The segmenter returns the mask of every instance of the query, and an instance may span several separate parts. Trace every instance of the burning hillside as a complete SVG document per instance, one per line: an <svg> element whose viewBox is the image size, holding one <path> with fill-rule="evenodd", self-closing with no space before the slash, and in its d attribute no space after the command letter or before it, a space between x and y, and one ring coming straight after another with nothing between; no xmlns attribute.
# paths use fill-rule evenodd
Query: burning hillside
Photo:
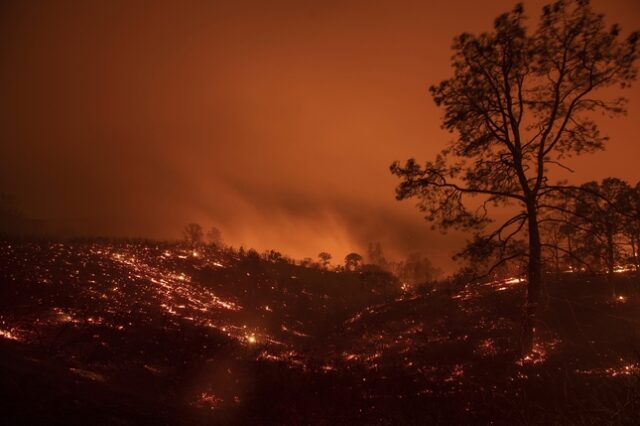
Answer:
<svg viewBox="0 0 640 426"><path fill-rule="evenodd" d="M617 273L619 295L612 301L598 278L571 273L552 278L534 352L521 359L516 353L523 279L514 278L488 282L432 285L418 294L400 293L399 283L361 272L336 272L210 248L194 250L175 244L83 242L4 242L0 247L1 298L0 303L0 364L5 380L0 391L12 419L33 421L148 423L312 423L329 418L345 423L392 424L412 422L464 423L476 418L485 421L542 421L576 418L591 402L601 404L599 410L623 422L638 411L638 368L633 331L640 318L639 290L633 277ZM601 394L583 393L588 387L601 389Z"/></svg>

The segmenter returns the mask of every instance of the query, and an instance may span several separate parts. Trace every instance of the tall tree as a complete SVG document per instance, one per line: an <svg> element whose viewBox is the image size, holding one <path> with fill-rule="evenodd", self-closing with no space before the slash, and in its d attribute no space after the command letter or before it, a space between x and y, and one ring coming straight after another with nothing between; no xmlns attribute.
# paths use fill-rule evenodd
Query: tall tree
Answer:
<svg viewBox="0 0 640 426"><path fill-rule="evenodd" d="M549 243L547 247L543 247L543 262L550 262L553 268L547 268L553 270L556 274L560 273L562 255L560 251L561 243L564 236L563 229L563 225L555 221L549 221L546 223L540 223L541 238ZM545 250L549 253L547 257L544 256Z"/></svg>
<svg viewBox="0 0 640 426"><path fill-rule="evenodd" d="M527 260L527 293L523 316L522 353L529 352L533 345L534 322L542 283L541 238L539 228L540 207L546 197L564 188L549 181L549 173L553 168L566 167L561 161L570 156L602 149L607 138L600 134L597 124L592 118L595 111L616 115L625 112L625 98L607 99L600 89L615 86L627 87L637 75L634 65L637 55L638 32L623 40L618 26L605 27L603 16L593 12L588 0L561 0L544 7L540 20L534 31L527 31L522 5L517 5L512 12L500 15L495 21L493 31L478 35L462 34L454 39L453 76L430 88L435 103L444 109L443 128L455 134L455 139L431 162L422 167L412 158L403 166L395 161L390 170L402 180L395 192L398 199L418 197L420 209L426 213L426 219L437 222L443 229L455 227L471 230L478 234L473 242L484 241L486 254L499 257L499 264L524 255ZM510 205L517 213L499 226L488 230L490 206ZM512 241L522 234L526 234L524 249L513 249ZM479 209L472 208L466 200L470 196L481 196Z"/></svg>
<svg viewBox="0 0 640 426"><path fill-rule="evenodd" d="M636 271L640 271L640 257L639 253L640 249L640 181L633 187L629 187L627 196L625 198L624 210L628 213L623 224L623 233L627 239L630 247L631 248L630 259L634 266Z"/></svg>
<svg viewBox="0 0 640 426"><path fill-rule="evenodd" d="M620 251L617 236L622 232L626 217L621 213L629 195L629 187L627 183L617 178L605 178L602 183L592 182L583 184L577 194L575 205L576 219L579 223L582 222L582 227L587 235L586 251L602 265L610 277L613 273L616 265L620 259Z"/></svg>

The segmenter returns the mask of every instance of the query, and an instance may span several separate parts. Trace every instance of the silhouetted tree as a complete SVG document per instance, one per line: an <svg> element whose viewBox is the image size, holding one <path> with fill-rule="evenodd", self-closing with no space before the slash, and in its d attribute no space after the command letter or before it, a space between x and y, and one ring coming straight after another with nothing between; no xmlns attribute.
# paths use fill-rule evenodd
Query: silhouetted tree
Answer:
<svg viewBox="0 0 640 426"><path fill-rule="evenodd" d="M221 247L223 245L222 234L222 233L219 228L218 228L214 226L207 231L207 239L209 243L217 247Z"/></svg>
<svg viewBox="0 0 640 426"><path fill-rule="evenodd" d="M580 191L584 188L576 189L570 188L565 191L559 192L543 206L544 212L539 221L545 242L543 248L552 252L553 260L556 264L556 270L559 269L559 263L562 262L568 266L573 272L584 268L587 264L581 254L582 236L584 231L580 223L576 217L575 206L576 200L580 195Z"/></svg>
<svg viewBox="0 0 640 426"><path fill-rule="evenodd" d="M522 4L496 18L493 31L476 36L465 33L454 39L453 76L430 88L435 103L444 109L443 127L457 136L432 162L422 167L410 158L403 167L395 161L390 170L402 180L395 193L398 199L419 198L419 208L426 213L426 219L437 222L444 230L455 226L476 232L475 246L484 254L498 259L496 265L524 256L527 260L527 293L523 318L522 353L532 349L534 324L542 283L541 240L539 226L540 207L546 197L565 187L549 183L549 172L552 167L566 167L561 160L572 155L600 150L606 140L593 120L594 111L617 115L625 111L623 98L605 99L600 89L616 85L626 87L635 79L638 35L635 31L625 40L621 40L619 26L606 29L602 15L594 13L588 0L566 0L545 6L539 24L532 33L526 30ZM501 225L487 232L488 208L499 205L518 207L517 213ZM468 196L482 196L480 209L470 209L466 200ZM525 232L527 241L520 246L510 244Z"/></svg>
<svg viewBox="0 0 640 426"><path fill-rule="evenodd" d="M631 250L629 259L633 264L637 272L640 268L640 258L639 254L640 248L640 181L633 187L629 187L628 192L624 200L624 204L622 208L626 211L627 215L624 220L622 231L630 246Z"/></svg>
<svg viewBox="0 0 640 426"><path fill-rule="evenodd" d="M318 255L319 262L322 268L327 268L329 263L332 258L331 254L327 252L320 252Z"/></svg>
<svg viewBox="0 0 640 426"><path fill-rule="evenodd" d="M398 278L406 283L413 285L416 285L428 282L434 280L440 272L437 268L435 268L429 258L417 252L414 252L409 254L406 260L399 262L395 264L394 271Z"/></svg>
<svg viewBox="0 0 640 426"><path fill-rule="evenodd" d="M549 252L548 261L550 261L553 266L553 270L556 274L560 274L561 265L561 261L564 257L561 253L560 249L563 237L564 237L562 224L555 221L550 222L550 221L545 222L541 221L540 228L542 239L548 243L548 245L544 247ZM543 260L547 260L544 256L545 249L543 252Z"/></svg>
<svg viewBox="0 0 640 426"><path fill-rule="evenodd" d="M300 262L300 266L306 267L309 268L313 266L314 264L313 259L309 257L304 257Z"/></svg>
<svg viewBox="0 0 640 426"><path fill-rule="evenodd" d="M585 254L582 248L584 244L584 224L576 217L575 204L581 193L580 189L558 194L554 201L556 203L543 206L545 213L539 221L543 244L543 259L546 263L554 265L552 269L558 274L563 267L573 271L587 268L592 270L585 258Z"/></svg>
<svg viewBox="0 0 640 426"><path fill-rule="evenodd" d="M283 257L281 253L272 249L264 252L263 257L266 260L272 262L278 262L283 260Z"/></svg>
<svg viewBox="0 0 640 426"><path fill-rule="evenodd" d="M623 231L624 217L621 212L629 189L627 183L616 178L605 178L601 184L592 181L581 186L583 190L579 192L576 201L576 220L582 221L587 243L583 249L604 266L606 271L609 275L613 274L616 265L620 259L620 252L616 237Z"/></svg>
<svg viewBox="0 0 640 426"><path fill-rule="evenodd" d="M594 182L588 182L574 189L567 189L557 200L557 204L550 204L543 206L553 213L542 220L563 225L558 230L567 235L571 251L564 250L569 253L584 266L593 271L605 270L610 276L614 271L615 266L625 259L624 250L621 241L625 227L629 223L631 218L627 211L631 189L627 183L617 178L605 178L602 183ZM553 241L549 241L544 245L552 247ZM555 248L560 249L560 244Z"/></svg>
<svg viewBox="0 0 640 426"><path fill-rule="evenodd" d="M376 242L377 243L369 243L368 250L368 258L370 263L377 266L383 270L390 271L393 267L384 255L382 247L380 243Z"/></svg>
<svg viewBox="0 0 640 426"><path fill-rule="evenodd" d="M202 228L199 224L195 223L190 223L185 226L183 230L183 237L186 242L193 248L201 244L203 239L203 232Z"/></svg>
<svg viewBox="0 0 640 426"><path fill-rule="evenodd" d="M353 252L345 256L344 262L345 260L345 270L350 271L354 271L360 268L363 259L362 256L357 253Z"/></svg>

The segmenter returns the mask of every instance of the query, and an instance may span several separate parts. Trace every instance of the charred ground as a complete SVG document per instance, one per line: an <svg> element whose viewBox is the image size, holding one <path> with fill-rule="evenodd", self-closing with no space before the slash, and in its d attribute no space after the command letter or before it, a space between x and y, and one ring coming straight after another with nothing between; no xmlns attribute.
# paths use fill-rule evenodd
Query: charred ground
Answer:
<svg viewBox="0 0 640 426"><path fill-rule="evenodd" d="M520 360L516 352L524 284L516 278L481 283L449 282L422 287L419 293L402 293L392 278L382 272L336 272L212 248L193 250L178 244L147 242L100 242L3 241L0 245L0 394L5 418L11 423L110 424L464 424L598 423L632 424L640 413L639 359L640 287L634 274L615 274L616 298L602 276L549 273L534 353Z"/></svg>

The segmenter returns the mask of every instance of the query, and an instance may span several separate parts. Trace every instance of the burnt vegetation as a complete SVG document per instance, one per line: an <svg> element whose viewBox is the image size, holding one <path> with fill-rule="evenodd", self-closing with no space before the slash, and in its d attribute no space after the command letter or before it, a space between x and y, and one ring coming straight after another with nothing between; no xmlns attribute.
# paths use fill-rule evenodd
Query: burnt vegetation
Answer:
<svg viewBox="0 0 640 426"><path fill-rule="evenodd" d="M640 292L635 271L614 273L618 298L611 299L605 275L586 271L549 273L533 351L523 358L518 351L520 316L517 302L527 290L523 279L512 277L468 281L463 275L402 290L401 281L379 268L365 265L356 271L299 264L272 253L183 243L96 240L44 241L13 239L0 242L0 273L3 278L0 297L0 368L4 377L0 388L5 420L15 423L40 422L116 424L324 424L328 421L351 424L459 424L496 422L504 424L559 423L590 424L595 422L633 424L640 408L637 324L640 312Z"/></svg>

